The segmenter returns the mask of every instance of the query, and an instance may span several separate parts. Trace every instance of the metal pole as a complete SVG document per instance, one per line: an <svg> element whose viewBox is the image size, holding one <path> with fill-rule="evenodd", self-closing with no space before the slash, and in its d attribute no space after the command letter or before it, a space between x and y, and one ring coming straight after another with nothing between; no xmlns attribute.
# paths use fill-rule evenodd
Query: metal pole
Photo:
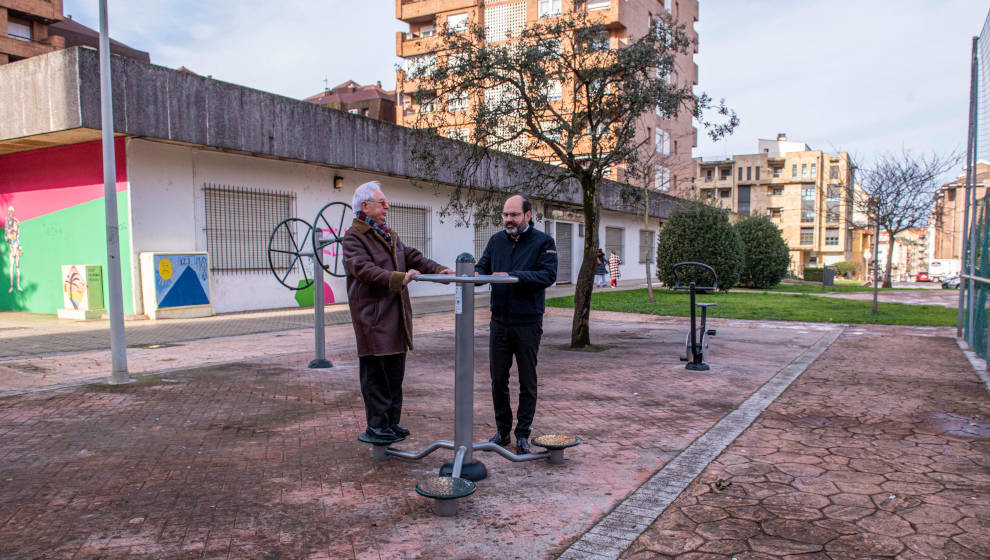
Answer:
<svg viewBox="0 0 990 560"><path fill-rule="evenodd" d="M455 448L466 447L466 452L463 461L464 466L473 463L473 387L474 363L474 284L455 283L455 430L454 434ZM474 276L474 259L461 257L457 259L455 270L457 276Z"/></svg>
<svg viewBox="0 0 990 560"><path fill-rule="evenodd" d="M324 290L323 269L314 252L323 250L321 245L322 235L317 235L317 247L314 247L313 264L314 311L315 321L314 327L315 343L315 358L309 363L308 368L328 368L333 367L332 363L326 359L325 339L324 302Z"/></svg>
<svg viewBox="0 0 990 560"><path fill-rule="evenodd" d="M961 256L968 261L968 274L973 277L975 265L975 230L977 211L975 204L975 191L973 169L975 161L978 82L978 37L972 37L970 108L966 157L966 203L964 213L964 224L965 242ZM966 341L971 349L974 347L973 330L974 323L975 283L969 278L965 292L967 297L966 306ZM960 289L960 309L961 309L964 290Z"/></svg>
<svg viewBox="0 0 990 560"><path fill-rule="evenodd" d="M99 5L100 35L99 41L102 144L102 156L104 175L104 193L106 218L108 298L111 341L112 373L109 383L114 384L126 383L130 381L127 368L122 296L122 286L120 260L118 216L117 212L113 117L108 26L107 0L100 0Z"/></svg>
<svg viewBox="0 0 990 560"><path fill-rule="evenodd" d="M879 209L875 207L875 225L873 255L873 300L872 313L878 313L878 295L879 257L879 236L880 232L879 213Z"/></svg>

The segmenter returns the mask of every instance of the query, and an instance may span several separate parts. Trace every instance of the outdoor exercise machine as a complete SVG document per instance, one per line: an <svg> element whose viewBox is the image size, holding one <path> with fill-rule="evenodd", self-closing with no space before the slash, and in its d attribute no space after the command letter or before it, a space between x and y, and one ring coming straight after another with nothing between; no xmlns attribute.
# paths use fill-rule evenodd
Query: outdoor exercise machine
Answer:
<svg viewBox="0 0 990 560"><path fill-rule="evenodd" d="M454 395L454 441L438 440L415 452L401 450L389 446L399 441L374 438L363 432L357 437L361 441L373 445L373 458L383 461L393 456L408 460L420 460L439 448L455 451L454 461L443 464L438 476L417 482L416 490L420 495L434 499L435 514L442 516L456 515L456 500L473 494L476 489L475 482L488 477L485 465L474 457L474 451L491 451L513 462L529 461L546 458L550 464L562 464L564 449L578 445L580 440L573 436L554 434L540 436L531 440L532 444L547 449L542 452L516 455L493 442L473 442L474 327L474 285L490 283L509 284L518 282L518 278L506 276L474 275L474 257L466 252L457 257L455 275L439 274L425 274L414 277L415 281L454 284L455 342Z"/></svg>
<svg viewBox="0 0 990 560"><path fill-rule="evenodd" d="M690 319L691 325L685 341L686 351L685 356L680 359L687 362L686 369L694 371L706 371L711 368L705 361L709 346L707 336L716 336L716 329L707 330L707 308L717 305L716 303L702 303L696 302L696 294L699 290L708 291L717 291L717 274L711 266L700 262L686 261L675 264L672 269L675 279L674 290L690 290ZM688 271L679 269L700 269L700 276L704 279L710 275L711 285L697 285L695 280L699 275L699 271L695 270L693 274L688 275ZM701 308L701 319L699 327L696 320L696 307ZM685 286L681 278L692 278Z"/></svg>
<svg viewBox="0 0 990 560"><path fill-rule="evenodd" d="M278 282L290 290L303 290L313 285L315 325L315 357L307 366L311 368L329 368L334 366L326 357L324 315L324 289L323 272L335 277L346 276L341 262L342 252L341 246L344 223L351 206L342 202L330 202L322 207L311 224L302 219L294 217L283 220L274 229L269 238L267 250L269 267ZM301 273L303 280L295 285L288 283L288 277ZM304 258L312 258L314 263L311 279Z"/></svg>

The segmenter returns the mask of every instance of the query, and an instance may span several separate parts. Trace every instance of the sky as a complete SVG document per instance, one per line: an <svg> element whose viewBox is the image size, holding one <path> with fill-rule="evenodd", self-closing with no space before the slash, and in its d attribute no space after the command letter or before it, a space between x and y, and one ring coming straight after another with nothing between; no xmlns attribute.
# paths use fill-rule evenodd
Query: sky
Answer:
<svg viewBox="0 0 990 560"><path fill-rule="evenodd" d="M731 136L715 144L700 129L694 155L710 159L756 152L757 140L786 133L790 141L803 141L815 149L849 152L861 167L882 153L914 152L947 154L965 150L972 37L982 30L990 2L972 0L700 0L699 12L698 91L724 101L739 114L741 124ZM153 63L175 68L181 66L213 78L300 99L351 79L366 85L380 81L387 90L395 86L395 34L406 27L395 19L395 0L249 0L233 1L147 0L128 2L109 0L110 36L150 54ZM98 30L98 0L64 0L64 14Z"/></svg>

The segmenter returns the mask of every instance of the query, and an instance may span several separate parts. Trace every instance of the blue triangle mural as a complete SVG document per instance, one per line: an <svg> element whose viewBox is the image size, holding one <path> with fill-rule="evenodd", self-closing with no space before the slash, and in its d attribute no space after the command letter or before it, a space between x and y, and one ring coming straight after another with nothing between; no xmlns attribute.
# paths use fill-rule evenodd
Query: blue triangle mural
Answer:
<svg viewBox="0 0 990 560"><path fill-rule="evenodd" d="M159 308L209 304L208 298L198 278L196 271L192 267L187 267L173 284L165 296L158 305Z"/></svg>

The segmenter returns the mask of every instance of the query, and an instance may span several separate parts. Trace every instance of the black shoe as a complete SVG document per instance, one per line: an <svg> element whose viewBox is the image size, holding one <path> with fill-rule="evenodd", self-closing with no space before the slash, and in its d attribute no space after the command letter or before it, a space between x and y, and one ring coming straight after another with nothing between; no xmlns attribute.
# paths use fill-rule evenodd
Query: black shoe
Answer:
<svg viewBox="0 0 990 560"><path fill-rule="evenodd" d="M506 434L497 433L489 439L489 442L498 445L502 447L507 447L511 444L510 435Z"/></svg>
<svg viewBox="0 0 990 560"><path fill-rule="evenodd" d="M396 434L402 437L406 437L410 435L410 431L396 423L390 424L390 429Z"/></svg>
<svg viewBox="0 0 990 560"><path fill-rule="evenodd" d="M519 455L532 453L532 450L528 442L528 438L521 438L517 437L516 454Z"/></svg>
<svg viewBox="0 0 990 560"><path fill-rule="evenodd" d="M379 428L368 426L366 430L367 435L374 438L385 440L396 441L402 439L390 428Z"/></svg>

